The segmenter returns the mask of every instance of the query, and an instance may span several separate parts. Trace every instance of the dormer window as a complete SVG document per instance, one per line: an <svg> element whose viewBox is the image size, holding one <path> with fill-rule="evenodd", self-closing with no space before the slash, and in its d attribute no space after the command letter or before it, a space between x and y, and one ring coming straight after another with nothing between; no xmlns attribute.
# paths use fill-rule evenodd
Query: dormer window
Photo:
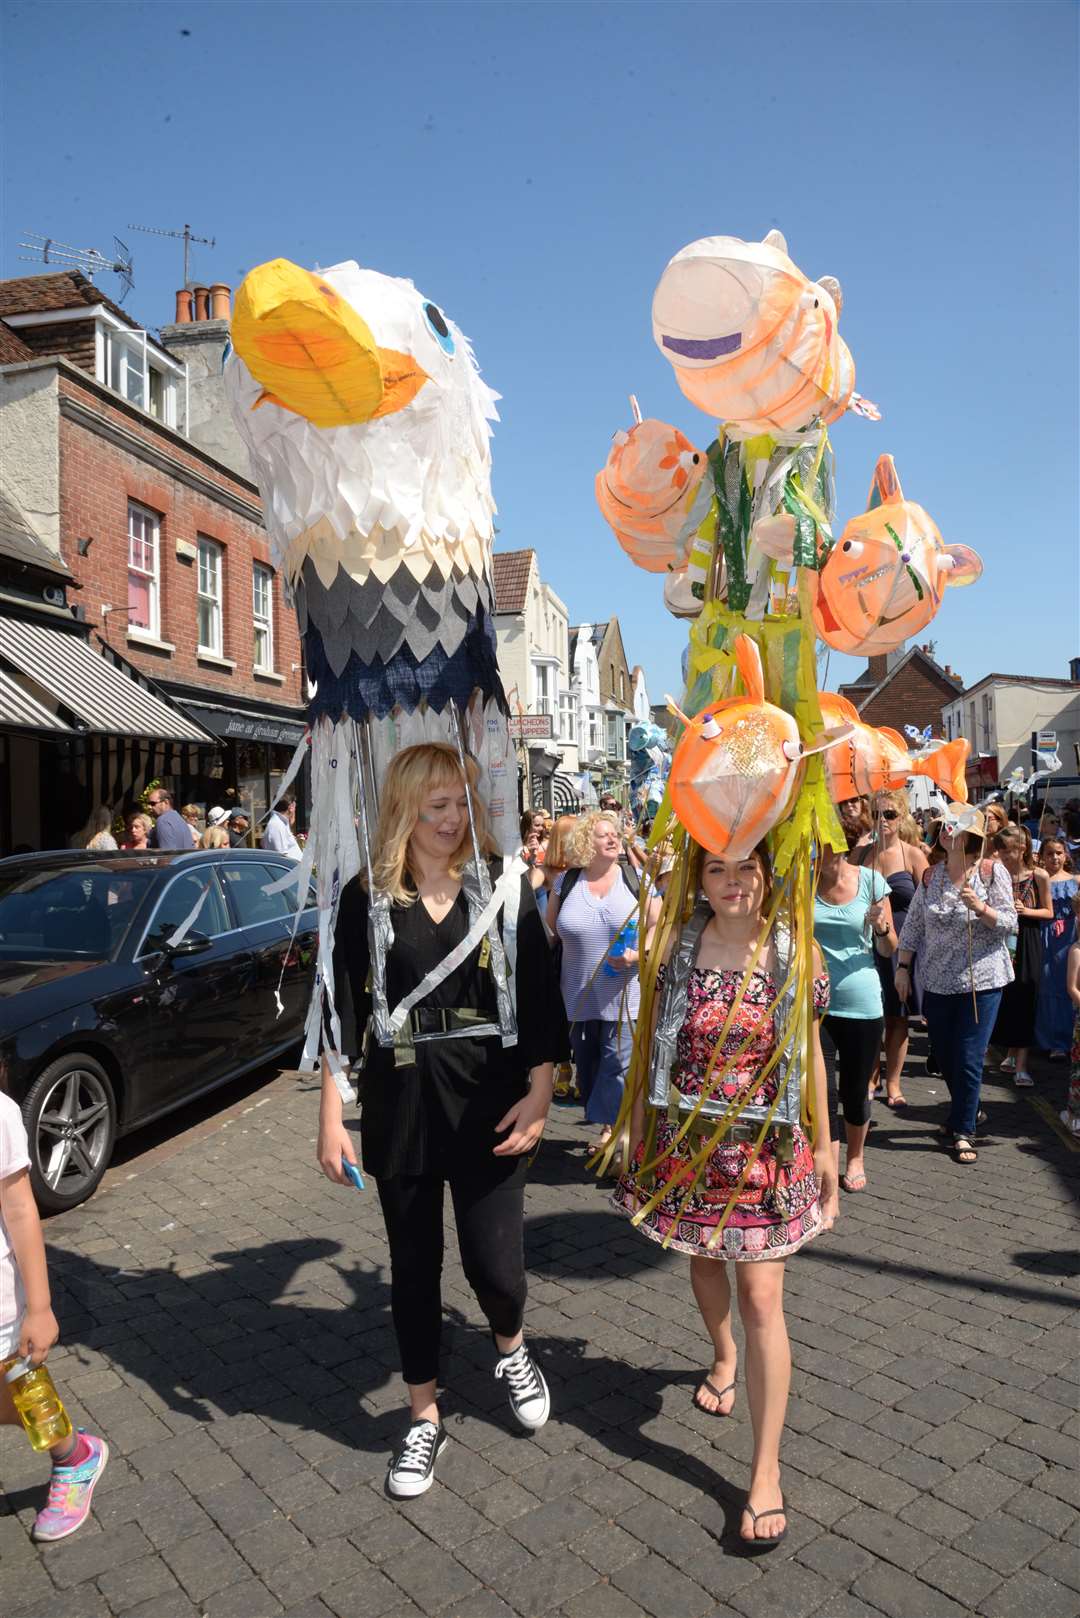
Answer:
<svg viewBox="0 0 1080 1618"><path fill-rule="evenodd" d="M175 362L166 362L152 349L144 331L99 326L98 359L98 380L169 427L177 428L178 392Z"/></svg>

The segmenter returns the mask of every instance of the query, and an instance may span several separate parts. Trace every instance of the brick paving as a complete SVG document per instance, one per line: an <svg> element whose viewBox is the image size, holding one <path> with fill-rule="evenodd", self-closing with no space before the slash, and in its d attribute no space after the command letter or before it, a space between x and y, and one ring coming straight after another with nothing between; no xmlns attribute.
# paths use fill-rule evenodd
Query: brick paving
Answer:
<svg viewBox="0 0 1080 1618"><path fill-rule="evenodd" d="M106 1435L114 1452L89 1525L70 1541L41 1550L27 1536L46 1470L17 1434L4 1431L0 1520L0 1613L12 1618L524 1618L805 1618L869 1618L1076 1618L1080 1611L1080 1443L1075 1192L1079 1159L1028 1101L1003 1085L988 1084L989 1134L976 1169L957 1168L935 1142L944 1085L919 1069L905 1084L913 1105L902 1119L877 1108L866 1193L843 1198L840 1224L788 1265L787 1295L795 1371L783 1470L791 1531L767 1559L746 1558L735 1539L751 1444L744 1388L728 1421L698 1415L689 1398L707 1354L684 1263L635 1235L586 1176L577 1115L557 1114L534 1171L527 1207L531 1341L551 1380L556 1416L534 1440L514 1432L476 1306L448 1245L445 1419L452 1437L431 1492L403 1507L382 1494L388 1447L402 1425L384 1248L375 1193L333 1188L314 1169L315 1091L278 1080L260 1104L118 1176L90 1203L46 1227L63 1341L50 1363L77 1419ZM1044 1068L1039 1090L1056 1102L1063 1070Z"/></svg>

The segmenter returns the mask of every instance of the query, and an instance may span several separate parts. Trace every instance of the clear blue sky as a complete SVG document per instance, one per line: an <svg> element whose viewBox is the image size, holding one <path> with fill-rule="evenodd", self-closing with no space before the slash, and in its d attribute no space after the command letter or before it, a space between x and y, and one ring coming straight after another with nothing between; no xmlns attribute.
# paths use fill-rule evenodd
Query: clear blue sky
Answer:
<svg viewBox="0 0 1080 1618"><path fill-rule="evenodd" d="M132 314L151 327L170 321L181 274L180 245L127 231L128 222L192 227L219 244L195 258L198 278L236 283L249 266L278 254L323 265L349 257L413 279L471 335L486 378L504 395L494 452L501 548L532 546L575 622L619 613L630 661L644 664L654 700L676 684L685 631L663 612L659 580L631 567L594 508L593 479L636 391L646 413L676 422L703 448L711 426L682 396L650 337L650 295L667 259L690 239L717 232L756 238L778 225L807 273L838 275L846 295L841 327L855 358L859 389L883 408L879 426L849 417L835 427L840 522L862 508L877 454L892 451L906 492L932 512L946 539L974 545L986 563L981 584L949 595L929 635L970 684L992 669L1060 675L1080 648L1078 624L1077 217L1077 7L1073 4L439 4L35 4L5 3L2 275L31 273L16 254L22 228L109 250L117 232L136 253ZM834 656L830 684L863 666Z"/></svg>

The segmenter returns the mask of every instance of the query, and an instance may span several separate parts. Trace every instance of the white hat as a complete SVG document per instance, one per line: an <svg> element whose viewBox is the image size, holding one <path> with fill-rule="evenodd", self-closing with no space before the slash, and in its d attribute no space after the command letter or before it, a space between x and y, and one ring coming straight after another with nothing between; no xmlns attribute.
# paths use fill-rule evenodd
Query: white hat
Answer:
<svg viewBox="0 0 1080 1618"><path fill-rule="evenodd" d="M208 810L207 819L208 826L213 827L219 826L226 822L229 817L228 812L224 807L216 806Z"/></svg>

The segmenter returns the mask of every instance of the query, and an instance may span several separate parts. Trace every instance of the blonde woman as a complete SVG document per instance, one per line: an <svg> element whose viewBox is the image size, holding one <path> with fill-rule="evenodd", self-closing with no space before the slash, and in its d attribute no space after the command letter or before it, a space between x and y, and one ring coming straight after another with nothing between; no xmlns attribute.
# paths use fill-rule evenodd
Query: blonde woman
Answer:
<svg viewBox="0 0 1080 1618"><path fill-rule="evenodd" d="M578 824L578 816L565 815L556 820L548 835L543 865L539 868L543 877L539 888L533 883L537 906L547 926L548 920L548 908L552 895L558 891L559 880L573 862L573 846Z"/></svg>
<svg viewBox="0 0 1080 1618"><path fill-rule="evenodd" d="M541 1140L551 1099L554 1064L567 1055L567 1036L554 965L529 883L521 878L517 930L517 1044L505 1048L498 1033L465 1033L471 1022L498 1023L491 945L486 939L411 1011L406 1027L416 1042L399 1048L383 1048L370 1034L368 892L359 878L342 893L335 951L335 977L344 1051L356 1057L362 1107L360 1137L364 1166L376 1183L389 1241L392 1312L410 1408L410 1423L388 1467L387 1490L394 1498L412 1498L431 1487L436 1459L447 1441L436 1400L442 1316L443 1195L449 1183L463 1267L493 1334L499 1356L493 1372L507 1387L513 1415L530 1432L544 1425L550 1412L548 1389L521 1336L526 1292L523 1252L523 1200L528 1160ZM393 758L384 780L372 856L375 886L389 898L393 937L387 960L386 987L390 1007L396 1005L467 936L471 916L463 876L473 857L465 779L454 748L426 742L406 749ZM328 1064L324 1063L317 1155L324 1174L337 1185L346 1183L343 1162L355 1163L353 1137L343 1124L343 1103ZM483 806L476 794L477 770L471 759L467 765L480 848L489 849Z"/></svg>
<svg viewBox="0 0 1080 1618"><path fill-rule="evenodd" d="M229 836L223 825L207 826L202 834L197 845L201 850L226 850L231 847Z"/></svg>
<svg viewBox="0 0 1080 1618"><path fill-rule="evenodd" d="M180 811L180 815L187 823L191 832L193 844L196 848L200 846L200 828L199 823L202 818L202 812L198 804L190 803L183 806Z"/></svg>
<svg viewBox="0 0 1080 1618"><path fill-rule="evenodd" d="M892 916L897 935L902 929L904 918L929 863L922 847L918 827L910 813L906 797L902 792L880 791L872 800L874 842L860 846L848 856L853 863L868 866L888 883ZM896 956L886 957L875 953L875 963L881 983L885 1022L884 1030L886 1103L891 1109L907 1105L902 1090L902 1076L908 1048L908 1016L921 1014L918 990L915 983L906 1005L899 1000L895 987ZM871 1093L876 1090L877 1071L874 1072Z"/></svg>
<svg viewBox="0 0 1080 1618"><path fill-rule="evenodd" d="M127 851L140 851L149 849L149 838L153 828L153 821L149 815L141 812L134 812L126 816L126 836L120 847Z"/></svg>
<svg viewBox="0 0 1080 1618"><path fill-rule="evenodd" d="M640 884L636 869L625 859L619 816L615 811L597 811L581 817L571 847L571 864L548 908L548 929L562 945L560 975L563 1000L571 1023L571 1045L587 1123L600 1125L599 1144L605 1144L620 1109L639 1002L637 941L629 937L637 918ZM651 930L659 915L659 901L652 899L647 910L647 925Z"/></svg>

